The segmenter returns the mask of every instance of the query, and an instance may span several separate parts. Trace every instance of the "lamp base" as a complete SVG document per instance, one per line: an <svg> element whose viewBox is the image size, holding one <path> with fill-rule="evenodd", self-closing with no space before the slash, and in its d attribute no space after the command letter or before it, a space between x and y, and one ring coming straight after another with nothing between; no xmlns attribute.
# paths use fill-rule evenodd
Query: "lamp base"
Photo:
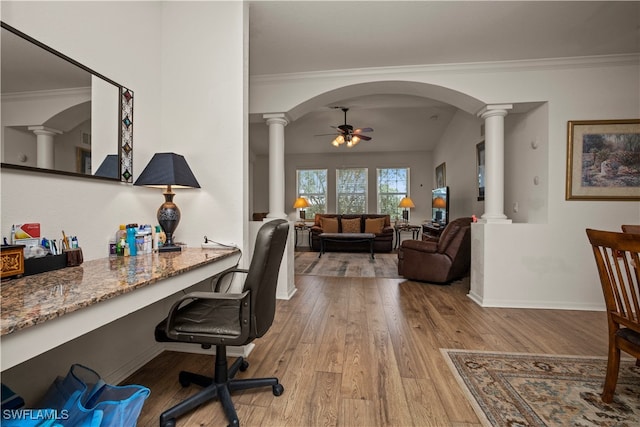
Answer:
<svg viewBox="0 0 640 427"><path fill-rule="evenodd" d="M182 249L182 247L177 245L173 245L169 246L162 246L158 248L158 252L162 253L163 252L180 252Z"/></svg>

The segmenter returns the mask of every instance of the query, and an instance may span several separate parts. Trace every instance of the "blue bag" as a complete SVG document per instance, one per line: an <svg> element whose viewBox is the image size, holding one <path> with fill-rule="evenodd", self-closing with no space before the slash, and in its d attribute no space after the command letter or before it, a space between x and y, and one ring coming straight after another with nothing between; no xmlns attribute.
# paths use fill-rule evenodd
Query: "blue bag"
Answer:
<svg viewBox="0 0 640 427"><path fill-rule="evenodd" d="M134 427L140 414L144 402L150 393L148 388L138 385L117 386L106 384L95 371L78 364L73 364L65 378L58 377L53 383L37 407L42 409L44 414L40 424L34 422L33 412L39 409L31 409L26 423L8 424L13 426L94 427Z"/></svg>

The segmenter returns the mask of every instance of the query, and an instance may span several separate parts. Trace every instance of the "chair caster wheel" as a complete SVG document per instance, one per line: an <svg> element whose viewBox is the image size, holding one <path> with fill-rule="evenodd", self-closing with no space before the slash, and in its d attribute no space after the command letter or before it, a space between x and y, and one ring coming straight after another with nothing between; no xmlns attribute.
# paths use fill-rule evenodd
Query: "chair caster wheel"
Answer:
<svg viewBox="0 0 640 427"><path fill-rule="evenodd" d="M277 384L272 387L274 396L278 396L282 395L284 391L284 386L283 388L282 384Z"/></svg>
<svg viewBox="0 0 640 427"><path fill-rule="evenodd" d="M249 366L249 363L245 360L243 360L239 367L239 370L243 372L247 370Z"/></svg>

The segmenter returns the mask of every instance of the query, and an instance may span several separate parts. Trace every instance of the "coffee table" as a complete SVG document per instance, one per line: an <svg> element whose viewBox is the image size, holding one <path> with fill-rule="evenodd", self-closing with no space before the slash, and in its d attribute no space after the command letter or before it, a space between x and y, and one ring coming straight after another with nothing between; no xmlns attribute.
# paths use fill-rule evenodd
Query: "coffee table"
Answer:
<svg viewBox="0 0 640 427"><path fill-rule="evenodd" d="M326 241L339 242L368 242L370 251L371 258L374 259L374 244L375 234L371 233L322 233L319 235L320 241L320 252L318 257L320 258L325 251L325 245Z"/></svg>

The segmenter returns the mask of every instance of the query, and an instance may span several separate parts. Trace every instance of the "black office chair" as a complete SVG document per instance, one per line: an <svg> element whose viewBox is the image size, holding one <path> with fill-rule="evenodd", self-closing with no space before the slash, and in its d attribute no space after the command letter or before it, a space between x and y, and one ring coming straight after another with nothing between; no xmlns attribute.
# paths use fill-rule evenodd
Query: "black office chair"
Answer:
<svg viewBox="0 0 640 427"><path fill-rule="evenodd" d="M168 316L155 329L156 340L160 342L176 342L199 343L204 349L216 345L215 367L213 378L187 372L179 372L179 382L184 387L194 383L205 388L160 415L160 427L175 426L175 419L212 399L219 398L231 426L239 426L239 421L230 395L231 391L270 386L275 396L280 396L284 389L277 378L245 379L233 379L238 370L245 371L249 365L243 357L238 358L231 366L227 366L226 347L230 345L241 346L249 343L265 334L271 326L275 315L276 293L278 274L287 238L289 226L285 220L274 220L264 224L258 232L253 255L249 269L230 269L221 274L214 292L195 292L185 295L173 305ZM219 288L222 278L230 273L247 273L241 294L221 293Z"/></svg>

